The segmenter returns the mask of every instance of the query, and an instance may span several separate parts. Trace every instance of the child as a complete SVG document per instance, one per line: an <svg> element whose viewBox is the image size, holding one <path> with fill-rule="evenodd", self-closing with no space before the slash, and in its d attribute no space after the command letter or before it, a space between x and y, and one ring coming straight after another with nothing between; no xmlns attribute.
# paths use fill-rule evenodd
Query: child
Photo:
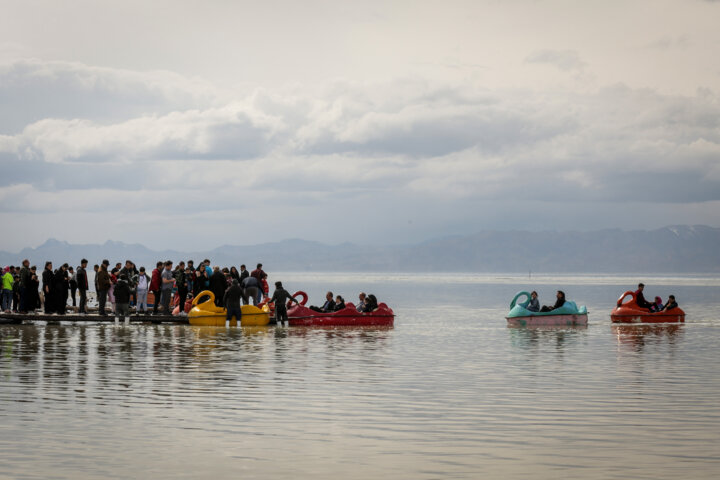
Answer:
<svg viewBox="0 0 720 480"><path fill-rule="evenodd" d="M656 296L655 298L655 302L651 305L650 310L652 312L659 312L663 310L663 304L661 298L662 297Z"/></svg>
<svg viewBox="0 0 720 480"><path fill-rule="evenodd" d="M136 312L138 315L142 312L143 315L147 313L147 296L150 283L150 277L146 274L145 267L141 265L138 275L133 280L133 282L136 286L137 290L136 297Z"/></svg>

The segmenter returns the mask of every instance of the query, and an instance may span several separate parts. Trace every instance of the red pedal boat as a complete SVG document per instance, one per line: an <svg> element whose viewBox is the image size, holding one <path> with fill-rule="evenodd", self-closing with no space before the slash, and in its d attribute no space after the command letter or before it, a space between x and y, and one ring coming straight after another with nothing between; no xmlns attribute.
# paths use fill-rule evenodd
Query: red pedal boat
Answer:
<svg viewBox="0 0 720 480"><path fill-rule="evenodd" d="M614 323L673 323L684 322L685 318L685 312L679 307L674 308L660 312L650 313L648 309L639 307L636 302L635 293L632 291L627 291L618 299L617 306L611 313L611 321ZM622 303L628 295L632 298L628 302Z"/></svg>
<svg viewBox="0 0 720 480"><path fill-rule="evenodd" d="M305 306L308 298L306 292L298 291L292 297L303 297L299 304L292 303L292 306L288 306L288 322L290 326L393 326L394 320L394 311L384 303L379 303L378 308L371 312L363 313L357 312L355 306L350 302L346 303L346 307L338 311L327 313L323 313L317 312Z"/></svg>

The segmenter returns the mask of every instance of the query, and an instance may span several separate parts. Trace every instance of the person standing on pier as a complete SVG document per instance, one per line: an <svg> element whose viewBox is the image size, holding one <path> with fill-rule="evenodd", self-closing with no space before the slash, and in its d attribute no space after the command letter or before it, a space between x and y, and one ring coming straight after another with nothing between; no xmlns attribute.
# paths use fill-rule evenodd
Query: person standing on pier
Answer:
<svg viewBox="0 0 720 480"><path fill-rule="evenodd" d="M33 312L40 307L39 293L39 289L40 283L37 274L37 270L36 266L32 266L30 270L31 272L31 278L27 294L27 304L28 312Z"/></svg>
<svg viewBox="0 0 720 480"><path fill-rule="evenodd" d="M68 284L70 292L70 297L72 300L72 306L75 307L77 306L76 302L77 284L76 271L70 266L67 271L68 273Z"/></svg>
<svg viewBox="0 0 720 480"><path fill-rule="evenodd" d="M173 262L168 260L165 263L164 269L161 275L162 282L161 291L161 301L163 308L163 315L171 315L170 303L170 299L174 282L175 282L173 275L172 268Z"/></svg>
<svg viewBox="0 0 720 480"><path fill-rule="evenodd" d="M28 259L24 259L22 263L22 267L19 274L19 288L20 300L19 311L23 314L27 313L28 309L28 290L30 286L31 274L29 269L30 263Z"/></svg>
<svg viewBox="0 0 720 480"><path fill-rule="evenodd" d="M55 285L55 310L60 315L65 315L67 305L69 286L68 264L64 263L55 273L54 279Z"/></svg>
<svg viewBox="0 0 720 480"><path fill-rule="evenodd" d="M97 290L98 295L99 315L106 316L105 309L108 291L111 286L111 282L110 275L107 269L109 264L109 260L103 260L102 264L96 276Z"/></svg>
<svg viewBox="0 0 720 480"><path fill-rule="evenodd" d="M227 281L224 275L218 266L215 266L212 274L210 278L209 288L215 296L215 302L216 306L223 306L223 296L227 287Z"/></svg>
<svg viewBox="0 0 720 480"><path fill-rule="evenodd" d="M185 303L187 298L188 292L188 285L186 273L185 265L184 261L180 261L174 273L175 282L176 282L179 311L180 316L184 314Z"/></svg>
<svg viewBox="0 0 720 480"><path fill-rule="evenodd" d="M119 320L120 317L124 317L126 324L129 320L129 308L131 288L128 279L127 274L123 273L119 275L119 279L115 286L114 291L116 301L115 320Z"/></svg>
<svg viewBox="0 0 720 480"><path fill-rule="evenodd" d="M243 280L248 277L249 277L250 273L247 271L245 263L240 266L239 279L239 281L242 285Z"/></svg>
<svg viewBox="0 0 720 480"><path fill-rule="evenodd" d="M133 283L137 286L136 294L137 298L136 305L136 312L138 315L142 312L144 316L147 312L147 296L150 283L150 279L145 270L145 266L141 266L138 275L133 279Z"/></svg>
<svg viewBox="0 0 720 480"><path fill-rule="evenodd" d="M52 268L52 262L47 261L45 265L45 268L42 275L43 292L44 300L44 311L47 315L53 313L53 302L52 298L53 294L53 278L54 276Z"/></svg>
<svg viewBox="0 0 720 480"><path fill-rule="evenodd" d="M12 266L5 269L2 278L2 310L6 313L10 313L11 306L12 302L13 290L14 283L15 283L13 275L10 271L11 268L14 269Z"/></svg>
<svg viewBox="0 0 720 480"><path fill-rule="evenodd" d="M258 285L258 291L255 300L255 305L259 304L262 299L262 295L267 292L265 292L263 286L263 280L267 278L267 274L263 271L262 267L263 267L262 263L258 263L256 269L250 273L250 277L256 278ZM266 285L268 283L265 281Z"/></svg>
<svg viewBox="0 0 720 480"><path fill-rule="evenodd" d="M79 305L78 314L87 314L87 296L88 284L87 273L86 268L88 264L88 259L82 259L80 265L77 270L76 275L77 286L79 293Z"/></svg>
<svg viewBox="0 0 720 480"><path fill-rule="evenodd" d="M153 315L158 315L158 307L160 303L160 294L162 283L161 275L161 271L163 268L163 262L159 261L156 264L156 268L152 271L152 275L149 289L154 295Z"/></svg>

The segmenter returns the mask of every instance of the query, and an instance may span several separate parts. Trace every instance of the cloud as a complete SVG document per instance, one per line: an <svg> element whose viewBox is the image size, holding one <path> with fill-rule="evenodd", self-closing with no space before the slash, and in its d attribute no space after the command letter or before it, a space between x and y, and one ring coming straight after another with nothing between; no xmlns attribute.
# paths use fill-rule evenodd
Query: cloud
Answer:
<svg viewBox="0 0 720 480"><path fill-rule="evenodd" d="M166 114L176 110L184 110L213 104L220 93L216 88L198 79L190 79L174 73L165 71L140 72L120 69L91 66L73 62L45 61L29 59L0 64L0 102L3 106L3 113L0 117L0 134L17 133L29 124L45 119L84 119L103 123L141 116Z"/></svg>
<svg viewBox="0 0 720 480"><path fill-rule="evenodd" d="M54 216L85 222L102 218L147 224L182 223L185 217L221 226L223 219L237 226L262 218L263 230L282 237L286 217L307 219L291 236L343 241L370 234L354 223L353 214L373 212L373 226L394 231L395 238L480 222L508 223L529 204L565 209L577 222L583 212L610 212L620 204L673 206L677 215L709 211L697 206L720 202L720 100L706 87L693 96L669 96L650 90L617 85L586 93L520 89L486 89L470 83L450 85L411 80L369 84L336 81L312 90L292 87L232 93L216 91L203 84L170 75L171 83L154 83L165 74L115 71L53 62L9 69L16 77L10 84L21 85L24 77L42 76L42 91L75 92L76 98L103 99L97 110L65 110L65 114L45 117L38 107L29 122L0 137L0 213L7 222L55 222ZM327 215L338 219L337 232L321 227ZM130 107L109 113L102 110L130 100ZM143 99L146 92L156 92L147 109ZM124 232L111 221L109 231ZM235 227L222 227L236 236ZM392 227L397 219L408 224ZM679 217L667 223L683 223Z"/></svg>
<svg viewBox="0 0 720 480"><path fill-rule="evenodd" d="M546 64L557 68L562 71L568 72L573 71L581 71L585 68L586 64L580 57L579 52L572 50L559 50L546 49L534 51L525 58L525 62L529 63Z"/></svg>

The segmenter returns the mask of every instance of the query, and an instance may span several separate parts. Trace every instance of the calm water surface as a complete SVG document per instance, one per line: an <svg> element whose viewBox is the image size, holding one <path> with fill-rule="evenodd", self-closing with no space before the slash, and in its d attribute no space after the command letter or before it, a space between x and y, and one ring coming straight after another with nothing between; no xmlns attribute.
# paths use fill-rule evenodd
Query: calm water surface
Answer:
<svg viewBox="0 0 720 480"><path fill-rule="evenodd" d="M643 278L650 296L674 293L688 315L685 325L647 326L611 326L608 315L618 296L638 281L634 278L590 277L541 277L531 280L511 276L323 275L277 274L291 291L302 284L317 304L329 288L353 301L361 289L394 306L397 316L394 329L313 329L280 327L237 329L141 324L36 324L0 327L0 477L17 478L290 478L559 478L718 478L720 474L720 341L720 279L711 277ZM509 329L503 317L515 291L536 287L542 303L551 303L555 289L564 288L569 298L588 306L591 324L585 328Z"/></svg>

